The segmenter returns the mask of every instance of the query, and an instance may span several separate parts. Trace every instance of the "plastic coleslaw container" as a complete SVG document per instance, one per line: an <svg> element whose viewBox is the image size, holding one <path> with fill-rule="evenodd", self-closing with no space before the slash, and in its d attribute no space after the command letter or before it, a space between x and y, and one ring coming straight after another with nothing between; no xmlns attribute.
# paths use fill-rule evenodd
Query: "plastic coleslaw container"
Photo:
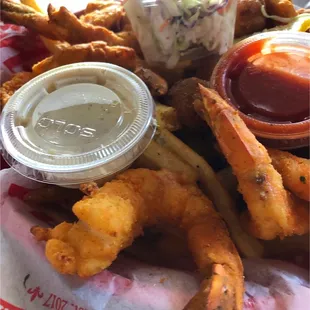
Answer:
<svg viewBox="0 0 310 310"><path fill-rule="evenodd" d="M153 100L147 87L136 75L120 67L105 63L96 63L92 62L63 66L47 72L33 79L18 90L10 99L2 111L1 124L1 145L3 156L10 165L21 174L29 178L42 182L68 187L77 186L81 183L105 179L126 168L145 150L152 138L155 131L154 108Z"/></svg>
<svg viewBox="0 0 310 310"><path fill-rule="evenodd" d="M234 28L236 16L237 0L128 0L124 2L124 7L140 44L142 51L147 62L151 64L163 64L168 68L173 68L183 61L190 60L195 60L205 57L209 54L224 54L233 44L234 32Z"/></svg>

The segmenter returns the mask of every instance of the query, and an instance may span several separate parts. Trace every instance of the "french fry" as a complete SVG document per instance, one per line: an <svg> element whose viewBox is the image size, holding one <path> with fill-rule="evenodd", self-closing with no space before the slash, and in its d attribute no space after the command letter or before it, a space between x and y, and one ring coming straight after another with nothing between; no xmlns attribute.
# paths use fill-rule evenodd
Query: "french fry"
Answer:
<svg viewBox="0 0 310 310"><path fill-rule="evenodd" d="M147 68L141 67L143 66L138 66L135 70L134 72L137 76L143 80L150 90L152 96L162 96L166 94L168 90L168 86L167 81L160 76L158 74Z"/></svg>
<svg viewBox="0 0 310 310"><path fill-rule="evenodd" d="M151 169L168 169L173 172L181 173L188 179L193 182L196 182L198 179L198 173L188 164L184 162L176 155L170 151L156 143L155 141L152 141L148 147L144 152L137 160L135 163L135 166Z"/></svg>
<svg viewBox="0 0 310 310"><path fill-rule="evenodd" d="M180 140L171 133L165 129L161 129L155 139L158 144L172 152L176 153L184 162L189 164L198 174L198 178L202 188L206 193L220 213L225 221L232 237L237 247L243 255L245 257L262 257L264 250L262 244L256 239L246 233L241 227L238 214L234 202L228 193L221 184L217 178L215 173L206 161Z"/></svg>
<svg viewBox="0 0 310 310"><path fill-rule="evenodd" d="M156 103L156 117L159 128L164 128L172 132L180 129L181 125L178 119L176 111L173 107L168 106L158 103Z"/></svg>

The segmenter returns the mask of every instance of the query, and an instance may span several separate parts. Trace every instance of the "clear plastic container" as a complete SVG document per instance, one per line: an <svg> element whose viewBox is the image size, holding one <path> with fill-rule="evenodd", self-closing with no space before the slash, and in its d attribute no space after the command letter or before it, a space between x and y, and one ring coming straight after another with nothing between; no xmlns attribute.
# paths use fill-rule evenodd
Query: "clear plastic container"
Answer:
<svg viewBox="0 0 310 310"><path fill-rule="evenodd" d="M81 183L105 179L126 168L142 153L152 139L156 126L154 118L154 103L149 91L144 83L134 74L120 67L105 63L96 63L92 62L69 65L52 70L37 77L26 84L15 93L8 102L2 112L1 123L1 145L3 156L8 163L19 173L29 178L42 182L68 187L77 186Z"/></svg>
<svg viewBox="0 0 310 310"><path fill-rule="evenodd" d="M170 69L190 60L195 60L206 57L209 54L223 54L232 46L234 35L234 28L236 16L237 0L128 0L124 2L125 10L140 44L142 51L147 62L151 64L163 65Z"/></svg>
<svg viewBox="0 0 310 310"><path fill-rule="evenodd" d="M301 94L307 93L307 91L303 92L301 88L297 88L295 84L288 83L279 90L277 75L273 74L274 68L280 69L283 65L290 74L290 81L293 81L294 76L304 81L304 85L310 85L310 69L303 65L302 58L310 59L310 34L306 33L290 31L274 31L254 35L246 39L239 42L224 55L222 57L215 68L211 80L211 85L225 100L238 110L240 115L248 127L262 143L269 147L283 149L292 149L309 146L310 142L310 125L309 104L304 111L305 115L300 120L294 120L294 113L304 106L299 100ZM254 79L261 76L256 71L252 71L252 74L246 77L249 86L244 87L244 83L237 79L245 72L244 65L253 63L258 60L262 60L273 55L284 55L284 59L289 59L285 63L274 60L270 75L265 74L265 80L259 83ZM268 105L260 107L260 103L257 100L263 97L267 97L264 103L270 102L269 98L273 98L276 108ZM242 108L245 97L249 106L253 105L255 108L255 113L248 113ZM243 88L238 97L233 89L234 84L239 90ZM302 57L297 61L287 57L292 55ZM289 120L279 118L284 116L289 118ZM306 101L310 104L308 93ZM290 93L289 97L286 92L288 89ZM271 84L269 76L273 78ZM256 89L255 93L249 90ZM248 88L252 85L253 88Z"/></svg>

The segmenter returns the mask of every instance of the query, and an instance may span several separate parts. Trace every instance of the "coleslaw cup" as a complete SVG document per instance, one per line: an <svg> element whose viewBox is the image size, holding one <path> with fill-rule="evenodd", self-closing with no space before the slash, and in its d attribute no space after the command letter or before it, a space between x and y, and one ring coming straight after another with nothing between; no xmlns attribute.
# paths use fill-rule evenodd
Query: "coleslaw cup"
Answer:
<svg viewBox="0 0 310 310"><path fill-rule="evenodd" d="M140 44L143 53L146 60L149 64L161 64L171 69L184 62L203 58L211 54L217 54L222 55L233 45L235 19L236 19L237 0L132 0L128 0L124 2L125 10Z"/></svg>

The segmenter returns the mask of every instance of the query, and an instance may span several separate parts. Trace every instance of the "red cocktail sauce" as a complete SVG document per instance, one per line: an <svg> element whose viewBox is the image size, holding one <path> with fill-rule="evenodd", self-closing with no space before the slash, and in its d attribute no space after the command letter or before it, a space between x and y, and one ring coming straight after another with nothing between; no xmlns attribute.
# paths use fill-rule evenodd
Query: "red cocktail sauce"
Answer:
<svg viewBox="0 0 310 310"><path fill-rule="evenodd" d="M245 114L260 120L280 123L287 122L299 122L309 118L309 92L310 70L310 52L306 55L294 54L290 52L277 52L266 54L261 53L264 43L265 42L261 41L251 45L235 58L235 64L227 73L225 87L228 94L232 102L239 110Z"/></svg>
<svg viewBox="0 0 310 310"><path fill-rule="evenodd" d="M221 96L237 109L249 128L259 138L268 146L283 148L291 148L309 145L310 90L310 50L308 46L295 45L290 42L281 44L279 49L277 45L268 44L272 38L272 33L270 33L271 38L267 38L268 34L258 36L259 40L252 38L240 42L224 55L215 69L211 81L213 86Z"/></svg>

